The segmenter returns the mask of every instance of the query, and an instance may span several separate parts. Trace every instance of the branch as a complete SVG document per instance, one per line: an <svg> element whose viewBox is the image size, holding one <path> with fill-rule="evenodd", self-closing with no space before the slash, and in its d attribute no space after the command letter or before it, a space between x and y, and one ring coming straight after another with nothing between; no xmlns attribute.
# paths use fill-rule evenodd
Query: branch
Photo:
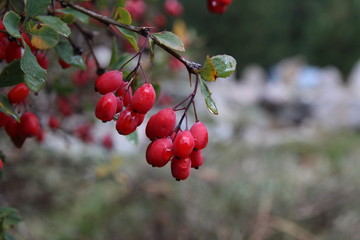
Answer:
<svg viewBox="0 0 360 240"><path fill-rule="evenodd" d="M157 38L153 35L148 27L140 27L129 25L115 21L115 20L105 16L101 15L75 4L68 2L64 1L60 1L65 8L67 6L85 14L99 21L108 26L113 25L136 33L147 38L151 38L154 42L157 45L176 58L183 63L186 67L189 73L198 74L200 69L201 71L202 65L198 63L192 62L184 58L172 49L160 43Z"/></svg>

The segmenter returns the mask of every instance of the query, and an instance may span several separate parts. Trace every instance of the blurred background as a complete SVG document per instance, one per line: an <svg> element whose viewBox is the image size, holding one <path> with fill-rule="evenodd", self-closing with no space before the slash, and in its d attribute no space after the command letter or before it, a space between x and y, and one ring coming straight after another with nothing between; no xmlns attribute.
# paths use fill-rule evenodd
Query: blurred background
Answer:
<svg viewBox="0 0 360 240"><path fill-rule="evenodd" d="M13 234L19 239L76 239L80 240L95 239L154 239L287 240L319 240L360 239L360 147L360 62L360 2L353 0L325 0L321 1L299 0L234 0L223 15L215 14L207 10L206 1L181 1L185 10L178 18L165 13L166 23L163 28L174 31L185 42L187 58L203 63L206 55L228 54L234 57L238 64L236 75L209 84L220 115L215 116L208 112L199 92L196 101L199 117L209 129L209 146L204 150L205 164L198 170L193 170L187 180L178 183L171 176L169 164L161 169L150 167L145 160L145 150L149 142L144 135L144 126L138 129L135 137L126 138L117 134L113 124L93 120L90 132L93 141L83 141L67 134L66 130L48 131L42 144L29 140L20 151L9 145L4 132L0 132L1 148L7 156L7 165L1 183L0 204L17 208L23 220ZM169 59L167 54L156 48L155 62L148 71L149 78L161 86L156 108L150 111L150 116L165 107L176 105L190 93L187 71ZM61 122L64 129L84 118L93 118L93 109L88 102L84 110ZM96 51L104 66L108 63L111 44L99 39ZM163 1L146 1L149 14L146 24L150 24L156 12L163 11ZM114 145L111 149L104 147L103 138L111 136ZM97 1L97 8L108 9L108 1ZM41 95L34 100L34 105L42 101ZM72 93L85 92L75 88ZM50 82L56 82L56 77L50 77ZM62 79L71 76L61 73ZM53 69L55 76L59 70Z"/></svg>

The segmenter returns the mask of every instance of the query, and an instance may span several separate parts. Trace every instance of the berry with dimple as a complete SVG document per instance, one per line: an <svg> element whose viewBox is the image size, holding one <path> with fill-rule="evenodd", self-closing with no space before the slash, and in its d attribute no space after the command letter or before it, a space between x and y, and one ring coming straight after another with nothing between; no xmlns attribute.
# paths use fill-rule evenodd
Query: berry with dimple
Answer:
<svg viewBox="0 0 360 240"><path fill-rule="evenodd" d="M23 102L27 97L30 91L26 84L24 83L20 83L15 86L9 91L8 95L7 95L10 102L15 104Z"/></svg>
<svg viewBox="0 0 360 240"><path fill-rule="evenodd" d="M153 87L150 83L145 83L136 90L132 98L131 102L131 106L133 110L139 113L145 114L152 108L154 104L156 99L156 95L155 91Z"/></svg>
<svg viewBox="0 0 360 240"><path fill-rule="evenodd" d="M112 92L116 90L123 85L123 74L122 72L117 70L113 70L105 73L98 77L95 82L95 88L100 94L104 95L110 92Z"/></svg>
<svg viewBox="0 0 360 240"><path fill-rule="evenodd" d="M189 157L190 157L191 161L191 167L197 169L203 164L204 160L203 153L202 155L202 150L193 150Z"/></svg>
<svg viewBox="0 0 360 240"><path fill-rule="evenodd" d="M157 138L162 138L168 136L170 136L174 129L176 124L176 116L175 111L171 108L167 108L161 110L150 118L146 127L146 133L147 137L151 140L153 140Z"/></svg>
<svg viewBox="0 0 360 240"><path fill-rule="evenodd" d="M36 136L39 130L39 121L38 117L34 114L30 112L26 112L21 116L20 120L21 126L21 133L26 137L31 137Z"/></svg>
<svg viewBox="0 0 360 240"><path fill-rule="evenodd" d="M181 3L177 0L166 0L164 4L164 8L165 12L172 16L173 16L177 17L182 15L183 13L183 7Z"/></svg>
<svg viewBox="0 0 360 240"><path fill-rule="evenodd" d="M172 175L177 181L184 180L190 175L191 161L189 157L184 157L186 158L173 158L171 162L171 171Z"/></svg>
<svg viewBox="0 0 360 240"><path fill-rule="evenodd" d="M117 104L117 100L115 96L111 91L100 98L96 106L95 113L96 117L100 120L105 121L103 122L110 121L111 121L116 113L118 102Z"/></svg>
<svg viewBox="0 0 360 240"><path fill-rule="evenodd" d="M162 138L154 141L155 142L150 143L146 151L146 161L151 165L154 167L162 167L166 165L170 160L172 156L172 151L173 143L171 139L169 138Z"/></svg>
<svg viewBox="0 0 360 240"><path fill-rule="evenodd" d="M48 121L48 125L50 128L55 130L56 129L60 128L60 123L59 119L55 116L50 116Z"/></svg>
<svg viewBox="0 0 360 240"><path fill-rule="evenodd" d="M206 127L202 122L198 121L191 127L190 131L192 134L194 138L194 149L200 150L206 147L208 143L208 131Z"/></svg>
<svg viewBox="0 0 360 240"><path fill-rule="evenodd" d="M194 145L194 139L190 131L186 130L185 131L179 132L176 136L174 140L174 143L173 152L176 157L183 158L189 156L192 151L193 151Z"/></svg>
<svg viewBox="0 0 360 240"><path fill-rule="evenodd" d="M138 125L138 119L139 121L138 114L133 111L132 110L131 108L127 108L121 112L119 116L116 124L116 128L119 134L126 135L127 135L135 131Z"/></svg>

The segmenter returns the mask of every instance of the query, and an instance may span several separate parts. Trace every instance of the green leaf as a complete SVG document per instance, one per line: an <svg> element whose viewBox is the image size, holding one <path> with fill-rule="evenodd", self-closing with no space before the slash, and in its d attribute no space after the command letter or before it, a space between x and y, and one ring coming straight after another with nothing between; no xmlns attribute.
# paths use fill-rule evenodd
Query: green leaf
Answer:
<svg viewBox="0 0 360 240"><path fill-rule="evenodd" d="M57 54L61 59L67 63L84 70L86 69L86 65L85 62L81 56L79 55L74 54L74 50L71 44L67 41L62 40L56 45L55 50Z"/></svg>
<svg viewBox="0 0 360 240"><path fill-rule="evenodd" d="M211 96L212 94L210 90L206 84L203 80L200 80L201 90L201 92L203 96L207 107L210 112L215 115L218 115L218 110L214 101Z"/></svg>
<svg viewBox="0 0 360 240"><path fill-rule="evenodd" d="M114 13L114 19L119 22L122 23L130 25L132 22L132 18L130 13L123 7L117 7Z"/></svg>
<svg viewBox="0 0 360 240"><path fill-rule="evenodd" d="M16 38L21 38L21 35L18 29L19 21L20 23L20 17L15 13L16 12L10 11L6 13L3 20L3 23L8 33L12 36Z"/></svg>
<svg viewBox="0 0 360 240"><path fill-rule="evenodd" d="M44 86L46 82L46 78L47 74L46 70L41 67L38 63L36 57L32 54L31 50L24 41L23 42L25 49L23 57L21 59L21 68L25 75L24 81L31 90L36 93L40 91Z"/></svg>
<svg viewBox="0 0 360 240"><path fill-rule="evenodd" d="M71 33L71 31L67 24L65 23L57 17L49 16L37 16L36 19L37 19L53 29L60 34L66 37L68 37Z"/></svg>
<svg viewBox="0 0 360 240"><path fill-rule="evenodd" d="M88 22L89 24L89 17L86 15L74 9L68 8L64 8L62 9L57 9L56 11L67 15L71 15L75 18L76 18L80 21L87 24ZM66 19L62 19L66 22L68 22L64 20Z"/></svg>
<svg viewBox="0 0 360 240"><path fill-rule="evenodd" d="M209 56L207 56L203 67L200 72L200 74L201 78L207 81L216 81L217 75L216 68L215 70L214 64L212 60Z"/></svg>
<svg viewBox="0 0 360 240"><path fill-rule="evenodd" d="M165 31L161 32L152 34L161 44L174 50L181 51L185 51L184 45L178 36L171 32L167 31Z"/></svg>
<svg viewBox="0 0 360 240"><path fill-rule="evenodd" d="M18 115L17 115L13 106L10 102L7 97L1 94L0 95L0 111L12 117L18 121L20 121L20 119Z"/></svg>
<svg viewBox="0 0 360 240"><path fill-rule="evenodd" d="M23 0L10 0L10 4L11 6L16 12L21 14L21 12L22 14L25 8L25 4Z"/></svg>
<svg viewBox="0 0 360 240"><path fill-rule="evenodd" d="M119 30L130 43L136 51L139 51L139 48L137 42L137 34L133 32L126 29L123 29L119 27L117 27Z"/></svg>
<svg viewBox="0 0 360 240"><path fill-rule="evenodd" d="M59 36L57 32L52 28L44 24L36 24L30 31L31 35L32 33L31 43L33 46L39 49L49 49L53 47L57 44L59 40Z"/></svg>
<svg viewBox="0 0 360 240"><path fill-rule="evenodd" d="M32 17L33 17L44 14L45 13L48 6L50 5L51 1L52 0L27 0L26 3L26 7L25 9L27 18Z"/></svg>
<svg viewBox="0 0 360 240"><path fill-rule="evenodd" d="M121 7L125 7L126 1L127 0L117 0L116 4L116 8Z"/></svg>
<svg viewBox="0 0 360 240"><path fill-rule="evenodd" d="M236 61L232 56L226 55L219 55L211 57L211 59L213 63L217 73L217 77L225 78L230 76L236 69Z"/></svg>
<svg viewBox="0 0 360 240"><path fill-rule="evenodd" d="M148 38L149 42L150 50L150 62L153 62L154 60L155 52L154 54L155 46L156 46L154 41L150 38Z"/></svg>
<svg viewBox="0 0 360 240"><path fill-rule="evenodd" d="M114 65L117 61L119 57L119 52L117 43L116 38L113 38L112 45L112 52L110 61L109 66L110 66Z"/></svg>
<svg viewBox="0 0 360 240"><path fill-rule="evenodd" d="M24 74L21 69L20 66L20 59L17 59L6 65L0 75L0 87L6 87L15 85L24 81Z"/></svg>

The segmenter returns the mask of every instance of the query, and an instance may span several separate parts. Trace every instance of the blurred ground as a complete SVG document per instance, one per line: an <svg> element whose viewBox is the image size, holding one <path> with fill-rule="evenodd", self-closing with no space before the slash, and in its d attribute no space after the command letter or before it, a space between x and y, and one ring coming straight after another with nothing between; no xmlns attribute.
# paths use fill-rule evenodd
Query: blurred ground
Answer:
<svg viewBox="0 0 360 240"><path fill-rule="evenodd" d="M39 149L35 143L26 144L22 153L10 147L6 151L9 161L4 179L1 183L0 204L17 208L24 220L17 231L20 239L100 239L212 239L285 240L300 239L353 240L360 239L360 189L359 144L357 100L356 88L351 87L360 79L355 69L348 86L336 79L342 78L335 68L316 69L292 58L279 63L269 76L259 67L250 67L245 70L241 81L219 79L211 88L221 116L211 116L201 104L202 98L197 99L200 118L207 123L210 133L210 145L205 150L205 165L198 170L193 170L189 179L183 182L177 182L172 179L169 166L159 169L149 167L144 158L145 147L148 142L140 131L138 145L133 145L122 137L116 138L118 147L113 152L71 141L68 145L54 136ZM180 92L172 93L165 84L163 91L173 95L175 99L182 97ZM102 130L96 130L96 136L101 134ZM99 129L107 129L102 123ZM176 82L183 85L183 79ZM180 89L171 85L170 89ZM346 115L338 113L351 112Z"/></svg>

